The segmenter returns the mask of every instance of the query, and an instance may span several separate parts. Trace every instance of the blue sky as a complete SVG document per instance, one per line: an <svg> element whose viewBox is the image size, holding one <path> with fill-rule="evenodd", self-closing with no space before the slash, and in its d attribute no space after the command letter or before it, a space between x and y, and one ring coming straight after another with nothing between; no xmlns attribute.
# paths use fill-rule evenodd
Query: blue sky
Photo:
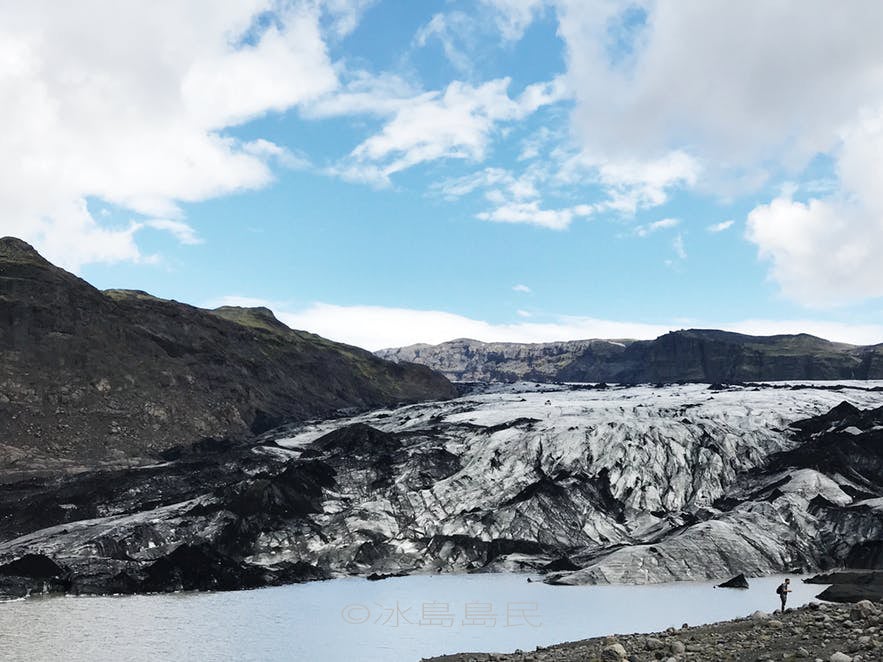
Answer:
<svg viewBox="0 0 883 662"><path fill-rule="evenodd" d="M591 337L653 337L670 329L703 326L757 333L807 332L849 342L883 342L883 264L883 196L872 174L883 162L883 48L873 31L883 10L878 3L724 3L507 0L432 2L345 0L277 2L160 2L143 8L96 2L84 12L36 2L26 11L0 8L0 94L14 101L1 110L0 233L24 237L50 258L101 288L127 287L198 305L269 305L287 324L371 348L470 336L485 340L536 341Z"/></svg>

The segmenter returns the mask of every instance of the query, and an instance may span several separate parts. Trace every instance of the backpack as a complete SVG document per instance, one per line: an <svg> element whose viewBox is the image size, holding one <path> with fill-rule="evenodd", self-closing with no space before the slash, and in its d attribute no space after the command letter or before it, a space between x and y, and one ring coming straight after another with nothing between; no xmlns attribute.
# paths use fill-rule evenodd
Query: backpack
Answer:
<svg viewBox="0 0 883 662"><path fill-rule="evenodd" d="M777 587L776 592L779 595L783 595L784 593L784 584L781 584Z"/></svg>

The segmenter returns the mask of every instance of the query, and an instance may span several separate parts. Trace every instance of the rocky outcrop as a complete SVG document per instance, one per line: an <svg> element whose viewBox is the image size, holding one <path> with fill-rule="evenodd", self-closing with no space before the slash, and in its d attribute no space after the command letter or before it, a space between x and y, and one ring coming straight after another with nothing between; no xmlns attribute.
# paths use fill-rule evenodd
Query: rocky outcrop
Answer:
<svg viewBox="0 0 883 662"><path fill-rule="evenodd" d="M388 363L367 352L286 327L266 309L222 308L212 311L154 297L142 292L118 290L103 292L47 262L23 241L0 238L0 473L5 480L18 472L93 467L102 464L128 465L149 460L165 449L203 439L242 439L288 421L331 416L339 409L358 410L455 395L452 384L424 366Z"/></svg>
<svg viewBox="0 0 883 662"><path fill-rule="evenodd" d="M450 379L461 382L515 382L521 380L530 380L542 382L559 381L602 381L601 374L613 374L629 367L622 360L625 347L633 342L629 340L583 340L529 344L513 343L488 343L467 339L458 339L436 345L418 344L405 347L380 350L375 354L389 360L411 362L428 366L443 373Z"/></svg>
<svg viewBox="0 0 883 662"><path fill-rule="evenodd" d="M419 345L383 350L376 353L386 359L424 364L457 381L513 381L650 383L687 381L730 383L752 381L873 379L883 378L883 344L864 347L831 342L805 334L760 337L714 330L691 329L669 333L651 341L611 340L588 340L538 344L490 343L461 339L435 345Z"/></svg>
<svg viewBox="0 0 883 662"><path fill-rule="evenodd" d="M379 410L344 419L289 425L245 442L199 443L165 452L163 462L135 468L94 471L61 478L34 478L0 487L0 564L13 564L29 555L41 555L61 568L58 581L45 590L113 592L191 588L238 588L351 574L383 576L399 573L543 571L549 584L639 583L694 579L722 581L742 572L746 577L797 570L822 570L842 566L850 559L875 559L870 542L883 540L883 416L877 392L849 386L842 389L735 387L710 392L705 385L585 389L519 384L444 401ZM0 571L0 588L15 592L43 590L45 580L35 577L5 581Z"/></svg>
<svg viewBox="0 0 883 662"><path fill-rule="evenodd" d="M841 570L817 575L804 581L813 584L820 584L829 585L818 595L822 599L834 602L853 603L867 599L874 601L883 601L883 572L875 570Z"/></svg>
<svg viewBox="0 0 883 662"><path fill-rule="evenodd" d="M748 589L749 585L748 581L744 574L741 573L724 582L716 586L719 588L731 588Z"/></svg>

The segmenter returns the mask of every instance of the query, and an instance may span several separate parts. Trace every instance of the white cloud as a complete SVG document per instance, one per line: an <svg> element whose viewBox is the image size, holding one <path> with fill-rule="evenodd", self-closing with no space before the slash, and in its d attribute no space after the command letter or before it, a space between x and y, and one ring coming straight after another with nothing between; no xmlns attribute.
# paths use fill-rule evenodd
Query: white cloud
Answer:
<svg viewBox="0 0 883 662"><path fill-rule="evenodd" d="M188 68L181 82L183 101L190 118L204 128L224 128L270 111L280 111L314 98L335 88L337 82L322 39L315 10L297 5L281 17L282 27L271 25L265 30L256 44L212 52L196 59Z"/></svg>
<svg viewBox="0 0 883 662"><path fill-rule="evenodd" d="M279 314L279 318L294 328L307 329L326 337L374 350L419 342L436 343L463 337L486 341L517 342L535 342L594 337L622 338L627 337L655 337L668 330L666 326L624 323L586 318L568 318L552 323L520 322L509 324L494 324L442 311L431 311L365 306L339 306L317 303L304 310Z"/></svg>
<svg viewBox="0 0 883 662"><path fill-rule="evenodd" d="M331 169L331 173L354 179L388 184L391 175L422 163L439 159L462 159L479 162L485 158L489 142L499 124L522 119L542 107L564 98L566 91L560 79L529 85L515 100L508 95L509 78L487 81L477 86L455 80L442 92L429 92L416 96L396 109L393 117L379 132L366 139L354 149L347 160Z"/></svg>
<svg viewBox="0 0 883 662"><path fill-rule="evenodd" d="M658 206L664 204L668 198L668 190L672 188L693 186L697 179L700 168L694 159L682 151L675 151L657 159L647 160L609 161L600 166L599 171L600 180L607 188L610 195L608 207L633 214L638 209Z"/></svg>
<svg viewBox="0 0 883 662"><path fill-rule="evenodd" d="M641 237L645 237L660 230L669 229L676 227L681 223L680 219L672 218L667 218L647 224L638 226L634 232L635 235Z"/></svg>
<svg viewBox="0 0 883 662"><path fill-rule="evenodd" d="M673 241L672 244L673 249L678 259L683 260L687 260L687 254L682 234L678 234Z"/></svg>
<svg viewBox="0 0 883 662"><path fill-rule="evenodd" d="M538 201L530 201L528 202L504 202L497 208L489 212L482 212L476 215L481 220L503 223L529 224L556 230L565 230L575 218L586 217L592 214L593 208L588 205L578 205L555 209L543 209Z"/></svg>
<svg viewBox="0 0 883 662"><path fill-rule="evenodd" d="M883 250L883 190L879 185L877 174L883 166L883 107L875 114L869 114L842 133L842 145L836 156L840 191L823 198L813 198L805 202L793 200L794 188L786 189L769 204L757 206L747 217L746 237L758 246L760 258L771 261L771 275L786 296L809 306L826 306L850 303L863 299L883 296L883 262L879 259Z"/></svg>
<svg viewBox="0 0 883 662"><path fill-rule="evenodd" d="M27 214L13 214L4 219L0 217L0 234L29 238L37 237L41 239L39 247L42 254L56 263L60 262L74 269L85 263L98 262L112 263L121 261L142 262L153 262L153 257L142 255L135 241L135 234L140 226L131 223L124 227L107 227L99 225L89 212L85 201L80 198L68 201L52 200L52 206L42 206L45 215L38 217ZM5 185L0 180L0 188Z"/></svg>
<svg viewBox="0 0 883 662"><path fill-rule="evenodd" d="M535 133L522 141L521 151L518 157L518 161L523 161L535 159L554 141L560 141L563 136L558 132L553 130L546 126L542 126L534 132Z"/></svg>
<svg viewBox="0 0 883 662"><path fill-rule="evenodd" d="M470 54L471 46L475 39L474 34L478 26L474 18L460 11L453 11L448 13L438 13L433 16L428 23L420 28L415 36L414 41L417 46L424 47L432 40L438 40L448 61L460 72L468 76L473 73L473 59Z"/></svg>
<svg viewBox="0 0 883 662"><path fill-rule="evenodd" d="M544 7L544 0L482 0L482 3L496 10L496 23L504 39L512 41L520 39L526 29Z"/></svg>
<svg viewBox="0 0 883 662"><path fill-rule="evenodd" d="M421 90L409 81L395 74L389 73L374 74L363 70L341 72L347 79L341 87L304 104L301 109L301 116L310 119L320 119L350 115L373 115L383 117L390 116L412 103L414 99L422 94Z"/></svg>
<svg viewBox="0 0 883 662"><path fill-rule="evenodd" d="M360 21L362 14L375 4L377 0L323 0L323 4L330 20L332 31L337 38L345 37L354 31Z"/></svg>
<svg viewBox="0 0 883 662"><path fill-rule="evenodd" d="M520 317L524 318L528 318L533 317L532 313L528 311L521 309L516 310L516 314Z"/></svg>
<svg viewBox="0 0 883 662"><path fill-rule="evenodd" d="M574 124L588 147L609 157L621 155L640 157L689 145L702 159L728 166L754 166L767 159L798 169L818 152L827 152L837 144L837 128L855 117L856 109L883 101L883 42L875 37L883 17L883 5L872 0L833 5L817 0L801 4L768 2L734 3L723 0L692 3L673 1L648 2L559 0L559 31L567 45L568 75L579 100ZM646 21L636 20L637 11L644 12Z"/></svg>
<svg viewBox="0 0 883 662"><path fill-rule="evenodd" d="M521 293L531 293L532 289L526 285L522 284L517 284L512 287L513 291Z"/></svg>
<svg viewBox="0 0 883 662"><path fill-rule="evenodd" d="M316 303L300 310L284 310L285 306L252 298L228 297L211 305L264 305L274 309L278 318L293 328L306 330L328 338L373 350L407 345L421 342L434 344L458 338L470 338L487 342L544 342L593 338L612 339L651 339L670 331L686 328L717 328L756 335L770 335L788 333L808 333L832 340L857 344L872 344L883 341L883 325L854 325L808 319L799 320L747 320L728 323L690 323L683 320L655 324L606 320L588 317L560 316L549 322L531 322L523 321L507 324L495 324L444 311L407 309L376 306L341 306L324 303Z"/></svg>
<svg viewBox="0 0 883 662"><path fill-rule="evenodd" d="M23 4L0 4L0 134L0 234L15 234L32 242L51 260L75 271L88 262L144 261L134 237L142 223L119 228L91 215L85 200L100 199L146 217L180 220L179 202L191 202L265 185L273 179L267 159L286 161L292 156L266 140L243 144L223 134L221 129L256 116L304 102L335 87L336 78L319 31L320 9L313 3L291 3L262 28L253 22L258 15L278 7L272 0L123 3L62 4L37 0Z"/></svg>
<svg viewBox="0 0 883 662"><path fill-rule="evenodd" d="M602 204L590 204L584 203L554 208L544 207L542 188L552 177L545 164L533 163L517 176L511 171L500 168L489 168L467 175L442 181L433 187L449 200L454 200L479 190L483 190L485 199L493 205L492 210L480 212L475 215L480 220L503 223L529 224L556 230L565 230L576 218L585 218L606 207Z"/></svg>
<svg viewBox="0 0 883 662"><path fill-rule="evenodd" d="M731 220L727 220L715 224L709 225L707 228L708 231L712 233L719 233L725 231L729 229L734 225L735 221Z"/></svg>
<svg viewBox="0 0 883 662"><path fill-rule="evenodd" d="M679 185L707 190L729 197L786 178L800 179L806 167L821 154L834 160L838 178L832 191L830 179L814 180L798 186L798 190L813 197L804 201L785 194L755 208L748 217L747 236L771 265L770 275L786 297L807 305L830 305L883 296L883 263L875 257L883 253L883 199L876 175L883 167L883 140L879 129L883 115L883 41L876 36L883 17L883 4L869 0L834 5L816 0L799 4L776 2L738 3L719 1L687 3L669 0L654 2L556 0L560 34L566 43L568 81L576 96L573 127L582 149L605 179L603 164L621 162L651 163L662 153L683 153L697 168L685 170ZM636 195L629 190L612 201L626 211L664 199L666 187L657 184ZM712 226L711 231L722 231L732 226L726 222Z"/></svg>
<svg viewBox="0 0 883 662"><path fill-rule="evenodd" d="M144 226L168 232L172 234L181 244L190 245L196 245L204 242L198 235L194 228L185 222L168 219L152 219L134 225L139 226Z"/></svg>
<svg viewBox="0 0 883 662"><path fill-rule="evenodd" d="M606 190L607 200L598 204L599 208L614 210L632 216L637 210L659 206L667 202L671 189L692 187L697 181L702 168L695 159L682 150L675 150L658 157L618 159L606 159L585 150L570 155L559 153L555 155L562 163L555 176L561 182L568 184L581 184L586 181L596 181Z"/></svg>
<svg viewBox="0 0 883 662"><path fill-rule="evenodd" d="M258 139L241 144L242 151L267 161L275 160L279 165L293 169L306 169L312 166L309 159L303 154L281 146L264 139Z"/></svg>
<svg viewBox="0 0 883 662"><path fill-rule="evenodd" d="M481 171L455 178L451 178L434 185L433 189L437 190L448 199L453 200L469 194L479 189L505 191L504 197L510 197L519 200L538 197L537 185L538 175L534 170L517 177L508 170L496 167L489 167Z"/></svg>

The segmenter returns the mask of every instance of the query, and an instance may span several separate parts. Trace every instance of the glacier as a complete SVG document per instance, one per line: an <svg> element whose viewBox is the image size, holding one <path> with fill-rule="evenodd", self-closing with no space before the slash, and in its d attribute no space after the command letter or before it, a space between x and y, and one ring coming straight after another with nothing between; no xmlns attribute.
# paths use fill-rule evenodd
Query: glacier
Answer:
<svg viewBox="0 0 883 662"><path fill-rule="evenodd" d="M356 574L377 577L403 573L540 571L551 584L650 583L680 580L721 580L742 572L749 577L782 572L824 570L846 564L858 546L865 550L883 537L883 382L684 384L634 386L530 383L482 385L454 400L415 404L274 429L244 444L199 447L159 464L112 475L74 476L62 482L32 485L19 494L35 507L53 502L66 505L28 520L0 499L0 567L26 555L48 557L67 573L60 589L88 592L244 587ZM81 493L95 489L101 487L90 504L82 504ZM221 570L205 575L195 569L208 563Z"/></svg>

